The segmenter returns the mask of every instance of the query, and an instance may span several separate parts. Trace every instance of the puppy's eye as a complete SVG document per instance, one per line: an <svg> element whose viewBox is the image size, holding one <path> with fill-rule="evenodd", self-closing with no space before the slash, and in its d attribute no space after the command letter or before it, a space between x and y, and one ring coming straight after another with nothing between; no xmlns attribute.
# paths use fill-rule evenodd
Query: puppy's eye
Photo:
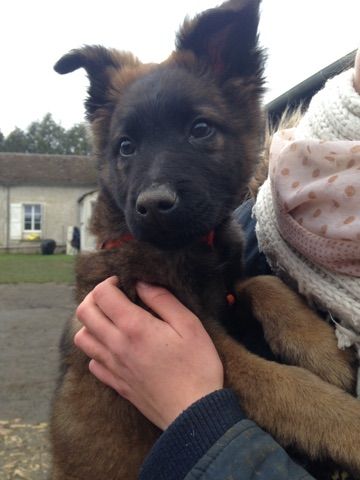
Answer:
<svg viewBox="0 0 360 480"><path fill-rule="evenodd" d="M214 131L214 127L210 125L205 121L203 120L199 120L201 121L196 121L191 128L190 135L191 138L196 139L204 139L212 135Z"/></svg>
<svg viewBox="0 0 360 480"><path fill-rule="evenodd" d="M128 138L124 138L120 141L119 148L119 154L123 156L130 156L134 154L136 150L136 146L134 142Z"/></svg>

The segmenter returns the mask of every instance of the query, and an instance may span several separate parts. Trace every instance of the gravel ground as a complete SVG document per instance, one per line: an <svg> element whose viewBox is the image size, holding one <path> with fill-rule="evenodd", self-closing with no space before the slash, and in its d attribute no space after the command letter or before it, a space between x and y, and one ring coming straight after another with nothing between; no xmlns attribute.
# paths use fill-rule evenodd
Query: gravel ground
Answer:
<svg viewBox="0 0 360 480"><path fill-rule="evenodd" d="M15 285L0 285L0 336L1 340L0 361L0 480L20 479L33 480L42 480L47 478L49 460L48 453L47 425L51 399L57 373L57 346L65 320L70 317L74 309L73 288L67 285L47 284L19 284Z"/></svg>

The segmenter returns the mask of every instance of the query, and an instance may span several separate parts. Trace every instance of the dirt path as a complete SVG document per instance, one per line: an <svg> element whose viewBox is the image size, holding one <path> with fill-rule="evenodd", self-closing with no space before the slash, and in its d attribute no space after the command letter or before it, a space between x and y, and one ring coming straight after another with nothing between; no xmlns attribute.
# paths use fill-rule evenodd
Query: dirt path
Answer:
<svg viewBox="0 0 360 480"><path fill-rule="evenodd" d="M47 478L49 460L47 450L47 427L49 408L57 372L57 347L64 322L74 311L73 291L72 287L65 285L46 284L40 285L28 284L0 285L0 336L1 340L0 359L0 480L17 479L42 480Z"/></svg>

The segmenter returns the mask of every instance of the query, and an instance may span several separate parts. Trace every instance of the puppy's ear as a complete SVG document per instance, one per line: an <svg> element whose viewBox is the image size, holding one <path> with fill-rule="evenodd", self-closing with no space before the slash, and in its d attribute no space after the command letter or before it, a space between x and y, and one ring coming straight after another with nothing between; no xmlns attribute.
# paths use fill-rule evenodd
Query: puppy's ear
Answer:
<svg viewBox="0 0 360 480"><path fill-rule="evenodd" d="M116 51L118 50L107 49L101 46L86 46L80 49L76 49L71 51L59 59L54 67L55 71L61 74L66 74L74 71L80 68L84 68L86 70L90 83L88 91L89 95L85 103L87 114L90 121L93 120L97 110L107 106L111 100L111 95L112 79L116 72L122 69L124 65L130 65L134 66L139 64L138 60L130 54Z"/></svg>
<svg viewBox="0 0 360 480"><path fill-rule="evenodd" d="M202 61L206 63L218 77L221 82L229 78L241 76L255 76L260 80L263 72L264 56L262 51L258 47L259 0L231 0L224 3L220 7L208 10L196 17L192 21L186 20L177 37L176 45L178 50L190 50Z"/></svg>

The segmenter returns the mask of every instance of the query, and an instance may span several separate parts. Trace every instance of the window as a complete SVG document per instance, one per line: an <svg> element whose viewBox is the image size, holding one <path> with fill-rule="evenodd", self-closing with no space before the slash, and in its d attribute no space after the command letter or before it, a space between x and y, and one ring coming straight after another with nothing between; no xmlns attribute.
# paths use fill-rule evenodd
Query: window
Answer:
<svg viewBox="0 0 360 480"><path fill-rule="evenodd" d="M41 231L41 204L26 204L22 207L24 207L24 231Z"/></svg>

